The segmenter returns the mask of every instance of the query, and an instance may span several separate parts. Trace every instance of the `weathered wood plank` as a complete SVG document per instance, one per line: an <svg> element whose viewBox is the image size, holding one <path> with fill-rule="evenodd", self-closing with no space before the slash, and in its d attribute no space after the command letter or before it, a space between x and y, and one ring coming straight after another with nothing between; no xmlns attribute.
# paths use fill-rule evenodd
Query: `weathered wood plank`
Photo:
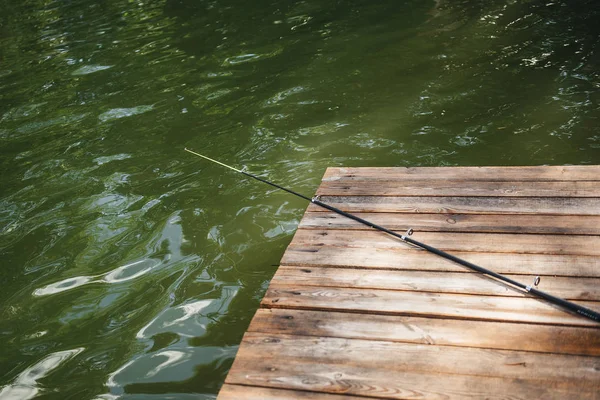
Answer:
<svg viewBox="0 0 600 400"><path fill-rule="evenodd" d="M247 332L242 341L245 355L257 358L279 358L289 360L314 360L316 364L325 359L328 364L345 365L359 365L363 368L377 368L384 365L389 370L494 377L552 382L558 381L585 389L600 389L600 359L596 357L487 349L369 340L315 337Z"/></svg>
<svg viewBox="0 0 600 400"><path fill-rule="evenodd" d="M349 180L374 180L378 179L407 181L412 180L458 180L481 181L521 181L525 182L534 181L600 181L600 165L594 165L590 166L530 166L508 167L414 167L410 168L400 167L379 167L375 168L367 167L341 168L331 167L326 170L322 181Z"/></svg>
<svg viewBox="0 0 600 400"><path fill-rule="evenodd" d="M404 231L409 227L418 232L438 231L445 232L513 233L600 235L600 216L546 215L538 215L518 214L512 215L474 214L443 214L377 213L354 213L359 217L390 229ZM331 212L306 212L299 225L300 229L327 228L332 229L365 230L365 225L348 218Z"/></svg>
<svg viewBox="0 0 600 400"><path fill-rule="evenodd" d="M428 316L446 318L538 323L577 326L588 326L597 327L599 323L568 312L536 298L520 298L464 295L444 293L412 292L386 290L324 287L316 287L296 285L292 286L270 286L260 306L271 308L286 308L340 311L395 315ZM580 305L595 310L600 310L600 302L578 301Z"/></svg>
<svg viewBox="0 0 600 400"><path fill-rule="evenodd" d="M280 266L271 282L272 285L294 285L327 287L375 289L413 291L518 297L526 296L522 291L478 273L437 272L421 271L400 271L357 269L309 267ZM539 288L556 296L573 300L583 300L600 301L600 278L573 278L548 276L543 279ZM531 279L516 275L505 275L510 278L530 285Z"/></svg>
<svg viewBox="0 0 600 400"><path fill-rule="evenodd" d="M480 399L509 399L513 400L550 399L597 399L596 389L575 386L557 381L539 381L463 375L451 375L427 372L393 371L389 365L378 364L367 367L356 365L329 364L326 359L318 358L304 360L281 358L269 358L243 354L235 363L227 378L226 383L343 394L370 397L396 399L442 400L447 399L467 400Z"/></svg>
<svg viewBox="0 0 600 400"><path fill-rule="evenodd" d="M600 215L600 198L526 198L504 197L391 197L366 196L322 196L323 202L347 212L388 212L411 213L439 213L476 214L536 214L559 215ZM307 209L311 212L324 211L325 209L311 203Z"/></svg>
<svg viewBox="0 0 600 400"><path fill-rule="evenodd" d="M218 400L293 400L300 399L323 400L361 399L365 399L362 396L358 397L345 394L339 395L305 391L299 390L277 389L253 386L226 384L220 390Z"/></svg>
<svg viewBox="0 0 600 400"><path fill-rule="evenodd" d="M417 232L411 238L446 251L476 252L530 254L569 255L585 255L600 256L600 236L572 235L567 236L559 235L507 234L461 233ZM297 245L350 247L367 247L373 249L383 249L390 248L394 249L399 247L414 248L401 240L383 232L371 229L359 231L353 230L321 229L298 229L291 243ZM404 230L397 233L403 234Z"/></svg>
<svg viewBox="0 0 600 400"><path fill-rule="evenodd" d="M323 181L317 191L317 195L328 196L422 196L449 197L459 197L463 196L478 197L600 197L600 185L598 181L544 181L540 182L534 181L530 182L516 181L479 181L476 185L470 180L415 180L409 181L389 180L384 176L378 179L349 181L345 180Z"/></svg>
<svg viewBox="0 0 600 400"><path fill-rule="evenodd" d="M594 328L573 327L499 322L379 315L323 311L310 311L278 309L258 309L247 332L259 332L271 334L280 334L377 340L470 347L579 355L600 356L600 329Z"/></svg>
<svg viewBox="0 0 600 400"><path fill-rule="evenodd" d="M311 204L248 330L219 399L306 399L335 400L339 398L454 399L492 398L499 399L600 399L600 325L498 282ZM526 284L536 275L542 275L541 289L595 310L600 310L600 166L531 167L328 168L318 192L324 202L401 233L410 227L417 231L413 238Z"/></svg>
<svg viewBox="0 0 600 400"><path fill-rule="evenodd" d="M470 271L465 267L461 266L424 251L407 248L387 249L330 246L290 245L284 255L281 262L286 265L348 267L435 271L463 272ZM452 254L466 260L499 273L506 274L546 275L585 277L600 277L600 258L595 256L554 255L540 254L483 253L453 251Z"/></svg>

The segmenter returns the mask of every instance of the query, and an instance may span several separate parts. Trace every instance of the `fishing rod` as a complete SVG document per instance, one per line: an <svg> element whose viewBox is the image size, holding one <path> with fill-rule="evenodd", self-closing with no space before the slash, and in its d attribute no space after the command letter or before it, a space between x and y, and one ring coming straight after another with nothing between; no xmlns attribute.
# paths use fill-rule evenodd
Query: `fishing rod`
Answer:
<svg viewBox="0 0 600 400"><path fill-rule="evenodd" d="M409 237L413 234L413 230L409 228L405 234L400 234L389 229L332 206L321 201L318 195L311 198L242 170L233 167L186 148L184 150L192 154L222 166L256 180L301 198L321 207L375 229L383 232L400 239L405 242L456 263L478 272L509 284L518 288L525 292L539 297L551 303L600 323L600 313L567 300L552 295L537 289L540 279L538 275L532 285L526 285L503 275L477 265L429 245L413 239Z"/></svg>

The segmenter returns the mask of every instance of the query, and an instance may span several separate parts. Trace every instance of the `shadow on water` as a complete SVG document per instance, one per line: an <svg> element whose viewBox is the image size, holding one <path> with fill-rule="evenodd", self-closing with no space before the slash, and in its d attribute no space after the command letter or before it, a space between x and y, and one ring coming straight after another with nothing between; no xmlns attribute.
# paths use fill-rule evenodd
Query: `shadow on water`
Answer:
<svg viewBox="0 0 600 400"><path fill-rule="evenodd" d="M0 398L99 399L186 398L215 399L239 344L307 204L188 155L182 147L192 148L311 196L327 166L382 166L596 164L600 161L599 7L594 2L490 1L296 1L90 1L0 0L0 254L1 309Z"/></svg>

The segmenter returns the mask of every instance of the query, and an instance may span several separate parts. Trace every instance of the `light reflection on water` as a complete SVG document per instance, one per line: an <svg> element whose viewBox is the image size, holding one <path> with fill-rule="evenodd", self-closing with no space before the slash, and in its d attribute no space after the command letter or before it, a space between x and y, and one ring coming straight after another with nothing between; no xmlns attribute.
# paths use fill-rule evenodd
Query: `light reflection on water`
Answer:
<svg viewBox="0 0 600 400"><path fill-rule="evenodd" d="M181 149L187 146L311 196L327 166L587 164L600 162L599 112L598 10L592 2L435 1L270 2L212 1L98 2L87 0L65 3L0 0L0 246L2 264L0 386L29 397L42 386L37 383L19 384L37 364L53 364L44 375L44 395L49 398L195 398L214 398L232 361L239 342L298 223L307 204L191 157Z"/></svg>
<svg viewBox="0 0 600 400"><path fill-rule="evenodd" d="M141 260L119 267L103 275L89 276L81 276L69 278L58 282L47 285L42 288L36 289L33 293L34 296L43 296L58 293L88 284L95 283L120 283L140 277L153 269L159 265L161 261L151 260Z"/></svg>
<svg viewBox="0 0 600 400"><path fill-rule="evenodd" d="M37 381L45 377L58 367L84 350L84 348L75 348L77 349L68 350L52 353L33 365L24 369L11 384L6 386L0 390L0 400L28 400L37 396L40 392L40 388Z"/></svg>

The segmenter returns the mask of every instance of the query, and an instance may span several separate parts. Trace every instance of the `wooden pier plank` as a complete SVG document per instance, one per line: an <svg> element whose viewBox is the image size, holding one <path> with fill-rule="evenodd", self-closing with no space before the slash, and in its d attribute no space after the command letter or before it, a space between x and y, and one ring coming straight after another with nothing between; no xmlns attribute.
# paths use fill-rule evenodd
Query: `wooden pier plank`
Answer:
<svg viewBox="0 0 600 400"><path fill-rule="evenodd" d="M242 343L248 356L256 358L279 358L283 360L307 360L318 359L329 364L354 365L362 368L382 366L390 370L478 376L543 381L559 381L575 386L593 388L600 379L600 359L596 357L503 350L383 341L324 337L311 337L295 335L276 335L253 332L248 332L244 337Z"/></svg>
<svg viewBox="0 0 600 400"><path fill-rule="evenodd" d="M600 256L600 236L572 235L568 236L546 235L511 234L457 233L419 232L414 234L411 238L446 251L503 253L526 254L577 255L585 255ZM371 229L362 231L350 230L313 229L309 230L299 230L290 244L295 245L312 245L346 247L364 247L382 249L403 247L411 250L412 246L405 244L399 238L395 238L385 233ZM399 234L404 234L404 231L395 231Z"/></svg>
<svg viewBox="0 0 600 400"><path fill-rule="evenodd" d="M466 272L467 268L423 251L409 248L386 248L382 249L363 247L320 246L302 245L290 245L282 259L282 265L352 267L370 269L388 269L433 271ZM600 277L600 258L596 256L529 254L470 252L453 251L452 254L471 262L503 274L546 275L591 277Z"/></svg>
<svg viewBox="0 0 600 400"><path fill-rule="evenodd" d="M322 196L322 201L332 206L351 213L360 212L369 212L432 213L483 214L528 214L563 215L600 215L600 198L569 198L565 197L547 198L484 197L430 197L422 196L408 197L354 196ZM312 203L308 206L308 210L312 212L325 210Z"/></svg>
<svg viewBox="0 0 600 400"><path fill-rule="evenodd" d="M524 233L532 234L600 235L600 216L550 215L539 215L517 214L513 215L477 214L417 213L363 213L359 212L354 214L359 217L392 230L404 231L409 227L414 229L417 233L429 232ZM299 229L331 229L364 230L366 226L356 221L331 212L306 212L299 225Z"/></svg>
<svg viewBox="0 0 600 400"><path fill-rule="evenodd" d="M364 167L344 168L328 167L323 178L324 182L335 180L390 180L394 179L403 181L414 180L465 180L473 182L484 181L516 181L520 182L543 181L600 181L600 165L592 165L588 166L532 166L480 167Z"/></svg>
<svg viewBox="0 0 600 400"><path fill-rule="evenodd" d="M409 399L430 400L452 399L463 400L504 398L513 400L552 399L598 399L596 388L589 389L589 382L584 386L558 381L540 381L491 377L433 373L420 371L416 372L390 370L387 365L377 364L362 367L358 365L330 364L325 358L301 359L267 358L241 351L225 382L231 384L237 384L328 393L401 400ZM244 351L249 346L243 346Z"/></svg>
<svg viewBox="0 0 600 400"><path fill-rule="evenodd" d="M265 387L230 384L225 384L220 390L219 395L219 400L295 400L299 399L322 400L363 399L363 397L359 397L342 394L338 395L305 391L267 388Z"/></svg>
<svg viewBox="0 0 600 400"><path fill-rule="evenodd" d="M389 180L374 180L348 181L344 180L324 181L317 191L317 195L326 196L420 196L448 197L560 197L576 198L581 197L600 197L600 186L597 181L533 181L524 186L522 182L508 181L479 181L475 186L471 180L413 180L409 181Z"/></svg>
<svg viewBox="0 0 600 400"><path fill-rule="evenodd" d="M247 332L259 332L274 335L298 335L316 337L329 337L395 341L411 343L539 352L595 356L600 356L600 330L593 327L578 327L482 321L382 315L310 310L282 309L267 309L263 308L258 310Z"/></svg>
<svg viewBox="0 0 600 400"><path fill-rule="evenodd" d="M494 296L481 296L447 293L409 292L392 290L320 287L294 285L293 287L283 286L273 286L268 289L262 303L264 307L272 308L328 310L361 313L396 315L431 316L439 318L468 319L496 321L537 323L576 326L598 326L597 322L572 314L539 299L531 297L518 298ZM600 312L600 302L578 301L580 305Z"/></svg>
<svg viewBox="0 0 600 400"><path fill-rule="evenodd" d="M294 285L328 287L374 289L429 292L518 297L527 296L522 291L496 280L474 272L465 273L428 271L410 271L370 270L351 268L304 267L292 266L280 266L270 284L275 285L283 285L293 287ZM572 300L583 300L600 301L600 278L584 278L547 276L540 282L545 291L560 297ZM530 284L534 277L527 278L519 275L505 275L512 279Z"/></svg>
<svg viewBox="0 0 600 400"><path fill-rule="evenodd" d="M334 400L343 398L446 399L510 398L515 399L600 399L600 324L571 313L443 259L311 204L290 244L241 345L218 399L301 399ZM403 234L409 226L417 231L413 238L527 284L537 275L542 276L540 289L600 312L600 166L543 166L539 167L328 168L317 193L327 203Z"/></svg>

